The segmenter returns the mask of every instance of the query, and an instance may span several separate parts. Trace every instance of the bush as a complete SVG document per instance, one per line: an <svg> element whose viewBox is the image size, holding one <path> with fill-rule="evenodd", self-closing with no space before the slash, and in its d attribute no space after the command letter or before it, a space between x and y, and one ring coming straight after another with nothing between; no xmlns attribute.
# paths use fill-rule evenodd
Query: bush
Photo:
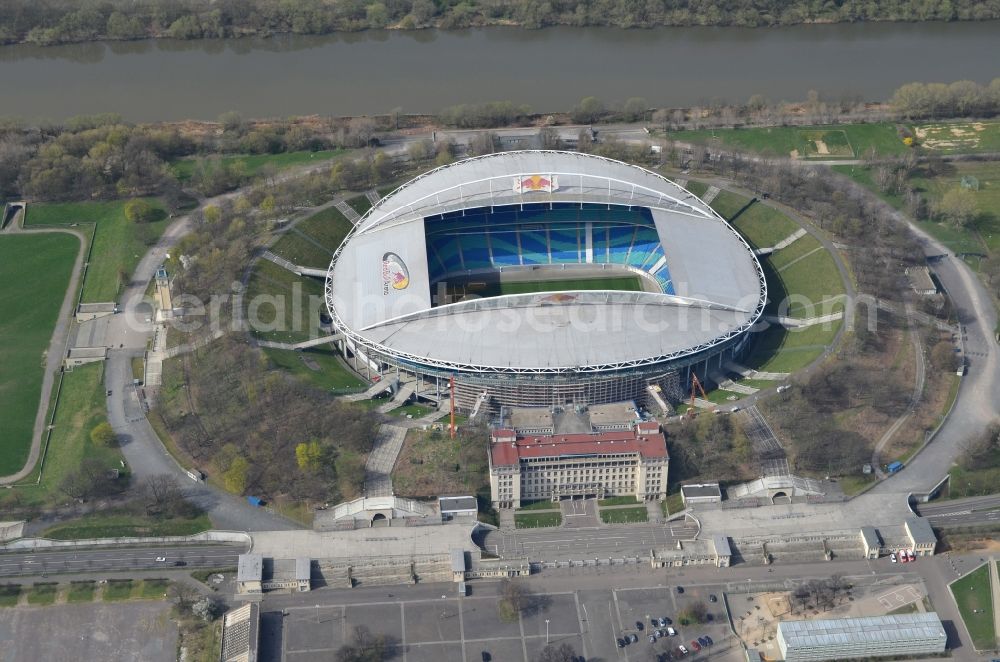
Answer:
<svg viewBox="0 0 1000 662"><path fill-rule="evenodd" d="M90 432L90 440L96 445L104 447L110 446L115 440L116 436L109 422L103 421L95 426Z"/></svg>
<svg viewBox="0 0 1000 662"><path fill-rule="evenodd" d="M124 207L124 211L126 219L133 223L142 223L154 220L156 213L155 207L146 200L141 198L137 198L129 201Z"/></svg>

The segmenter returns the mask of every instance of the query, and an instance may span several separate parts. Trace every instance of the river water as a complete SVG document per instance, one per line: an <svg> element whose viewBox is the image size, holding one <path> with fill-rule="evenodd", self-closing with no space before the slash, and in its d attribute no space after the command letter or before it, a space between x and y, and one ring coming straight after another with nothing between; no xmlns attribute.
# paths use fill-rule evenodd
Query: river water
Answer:
<svg viewBox="0 0 1000 662"><path fill-rule="evenodd" d="M741 101L758 92L773 100L799 100L812 88L834 99L853 94L868 100L884 99L903 82L969 79L984 83L1000 74L1000 23L846 24L760 29L694 27L628 31L611 28L555 28L533 31L505 27L458 31L372 32L321 36L289 36L267 39L90 43L51 47L20 45L0 47L0 115L58 119L80 114L113 111L135 121L211 119L230 109L251 117L309 114L344 115L383 113L398 107L405 112L433 112L449 105L507 99L541 112L567 109L584 96L596 95L610 102L641 95L657 106L690 106L714 99Z"/></svg>

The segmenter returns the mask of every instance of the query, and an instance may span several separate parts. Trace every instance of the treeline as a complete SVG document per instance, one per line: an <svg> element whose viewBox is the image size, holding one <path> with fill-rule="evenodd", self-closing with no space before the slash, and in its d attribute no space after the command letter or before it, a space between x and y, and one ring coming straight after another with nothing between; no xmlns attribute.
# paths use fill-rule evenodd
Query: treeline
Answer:
<svg viewBox="0 0 1000 662"><path fill-rule="evenodd" d="M158 194L166 196L168 203L180 195L181 186L192 186L205 195L214 195L248 183L251 177L239 161L224 162L218 157L230 154L276 154L293 151L314 151L338 148L352 148L368 146L376 133L393 129L391 115L378 118L344 118L247 121L237 112L224 113L216 124L206 124L204 130L183 129L171 124L133 125L114 113L75 117L60 124L48 123L29 125L13 119L0 119L0 199L22 196L38 200L90 200ZM184 157L196 159L189 181L179 181L168 164ZM265 165L261 175L272 173Z"/></svg>
<svg viewBox="0 0 1000 662"><path fill-rule="evenodd" d="M986 20L1000 18L1000 7L994 2L978 0L886 0L878 2L859 0L819 3L808 0L732 0L716 3L693 0L547 0L486 0L479 2L457 2L453 0L221 0L208 3L195 0L91 0L81 3L70 0L58 0L42 3L31 0L0 0L0 41L51 44L99 40L132 40L153 37L188 39L276 35L285 33L312 34L387 28L410 29L433 27L448 29L490 25L515 25L532 28L558 25L636 27L675 26L742 26L749 27L858 21L921 21Z"/></svg>
<svg viewBox="0 0 1000 662"><path fill-rule="evenodd" d="M950 83L911 83L898 88L892 98L892 106L903 118L912 119L966 117L986 117L1000 114L1000 78L992 80L988 85L983 85L967 80Z"/></svg>

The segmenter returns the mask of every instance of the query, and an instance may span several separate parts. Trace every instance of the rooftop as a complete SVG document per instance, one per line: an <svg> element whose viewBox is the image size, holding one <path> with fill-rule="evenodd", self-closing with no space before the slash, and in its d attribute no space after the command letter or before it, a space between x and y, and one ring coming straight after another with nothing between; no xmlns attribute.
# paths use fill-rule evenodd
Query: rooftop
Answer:
<svg viewBox="0 0 1000 662"><path fill-rule="evenodd" d="M514 441L495 441L491 443L491 458L494 466L513 465L524 459L601 455L631 455L638 454L644 458L663 458L668 457L664 433L648 431L637 426L629 430L618 430L587 434L547 435L530 435L519 437ZM513 433L509 430L500 429L493 432L493 438L509 439Z"/></svg>
<svg viewBox="0 0 1000 662"><path fill-rule="evenodd" d="M710 483L708 484L701 484L681 485L681 491L685 497L717 497L721 498L721 489L719 483Z"/></svg>
<svg viewBox="0 0 1000 662"><path fill-rule="evenodd" d="M238 558L237 582L257 581L261 581L263 574L263 555L259 553L251 553L249 554L241 554Z"/></svg>
<svg viewBox="0 0 1000 662"><path fill-rule="evenodd" d="M788 648L827 646L860 643L882 644L933 639L946 640L946 633L940 620L935 612L878 616L874 617L793 621L780 621L778 628L779 637L783 638Z"/></svg>
<svg viewBox="0 0 1000 662"><path fill-rule="evenodd" d="M437 369L550 374L602 371L660 363L707 349L746 331L761 314L766 287L753 251L731 226L695 196L653 172L612 160L572 152L522 151L469 159L425 174L383 199L369 211L336 255L328 274L327 304L336 325L369 348ZM609 291L573 292L553 302L551 293L507 295L432 307L423 218L437 214L491 206L548 203L597 203L649 208L664 251L675 294ZM512 182L541 173L558 184L553 191L514 192ZM403 288L386 287L384 268L388 255L407 276Z"/></svg>
<svg viewBox="0 0 1000 662"><path fill-rule="evenodd" d="M867 548L875 548L880 546L879 536L877 530L871 526L863 526L861 529L861 535Z"/></svg>
<svg viewBox="0 0 1000 662"><path fill-rule="evenodd" d="M475 511L479 508L476 498L471 496L457 496L455 497L439 497L440 510L442 513L458 511Z"/></svg>
<svg viewBox="0 0 1000 662"><path fill-rule="evenodd" d="M936 544L937 538L929 522L925 518L919 517L910 517L905 520L904 525L914 544Z"/></svg>

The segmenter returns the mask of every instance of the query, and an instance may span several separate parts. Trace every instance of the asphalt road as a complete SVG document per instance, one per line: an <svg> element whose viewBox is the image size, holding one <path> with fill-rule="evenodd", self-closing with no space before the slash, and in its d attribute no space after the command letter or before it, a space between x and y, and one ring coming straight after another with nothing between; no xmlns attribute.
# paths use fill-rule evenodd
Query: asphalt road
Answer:
<svg viewBox="0 0 1000 662"><path fill-rule="evenodd" d="M119 547L115 548L73 549L54 551L8 552L0 554L0 576L35 576L60 573L93 573L138 570L175 569L175 562L184 562L186 568L205 568L236 567L239 554L246 551L246 546L212 545L208 546L170 546L143 548ZM159 557L166 558L164 562L155 561Z"/></svg>

